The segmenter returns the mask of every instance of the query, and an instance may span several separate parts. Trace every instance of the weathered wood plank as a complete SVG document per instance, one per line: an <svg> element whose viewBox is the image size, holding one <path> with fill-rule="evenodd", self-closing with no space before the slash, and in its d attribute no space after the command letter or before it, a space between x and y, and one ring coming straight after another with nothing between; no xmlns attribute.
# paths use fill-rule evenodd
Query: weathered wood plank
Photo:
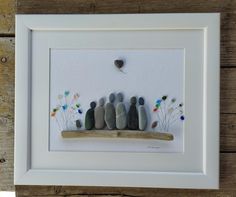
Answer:
<svg viewBox="0 0 236 197"><path fill-rule="evenodd" d="M43 1L37 0L17 0L17 13L23 13L27 14L34 13L68 13L72 14L79 13L127 13L156 13L163 12L161 13L182 12L189 12L187 13L196 12L235 12L236 2L233 0L223 0L225 1L217 0L207 0L209 1L201 0L194 1L190 0L178 0L176 1L168 0L118 0L120 1L114 0L74 0L70 1L58 0Z"/></svg>
<svg viewBox="0 0 236 197"><path fill-rule="evenodd" d="M64 138L85 138L92 137L111 138L128 138L147 139L155 139L162 140L171 141L175 138L174 137L173 135L169 133L153 132L148 131L128 130L88 130L80 130L75 131L73 130L66 130L61 132L61 136Z"/></svg>
<svg viewBox="0 0 236 197"><path fill-rule="evenodd" d="M221 57L220 55L221 61L221 66L223 67L232 66L236 67L236 13L221 13Z"/></svg>
<svg viewBox="0 0 236 197"><path fill-rule="evenodd" d="M221 95L221 99L236 98L236 69L232 68L221 68L220 83L221 88L220 91Z"/></svg>
<svg viewBox="0 0 236 197"><path fill-rule="evenodd" d="M0 38L0 85L1 83L0 90L0 132L2 132L13 131L14 113L14 82L15 74L14 76L15 71L14 62L14 38Z"/></svg>
<svg viewBox="0 0 236 197"><path fill-rule="evenodd" d="M220 112L223 113L236 113L236 70L233 68L221 68L220 83L221 88L220 91Z"/></svg>
<svg viewBox="0 0 236 197"><path fill-rule="evenodd" d="M113 195L107 194L101 194L85 195L87 194L81 195L65 195L62 197L234 197L236 193L235 191L225 190L212 190L208 191L196 190L174 190L168 189L170 190L164 190L166 191L160 190L156 191L151 194L145 195L146 194L142 195L138 194L134 196L135 195L117 195L111 194ZM51 197L57 197L60 195L33 195L30 197L46 197L44 196ZM17 197L27 197L24 195L19 195L18 193Z"/></svg>
<svg viewBox="0 0 236 197"><path fill-rule="evenodd" d="M236 114L221 114L220 121L220 150L225 152L229 151L230 152L235 152L236 150Z"/></svg>
<svg viewBox="0 0 236 197"><path fill-rule="evenodd" d="M13 34L15 29L15 23L14 25L15 17L15 0L0 0L0 34Z"/></svg>
<svg viewBox="0 0 236 197"><path fill-rule="evenodd" d="M236 189L236 173L235 175L236 169L236 153L221 153L220 156L220 188L225 189Z"/></svg>
<svg viewBox="0 0 236 197"><path fill-rule="evenodd" d="M14 38L0 38L0 85L1 83L0 90L0 178L0 190L5 190L9 191L14 189L13 182L13 163L14 135L13 131L14 113Z"/></svg>
<svg viewBox="0 0 236 197"><path fill-rule="evenodd" d="M234 175L236 170L236 153L221 153L221 167L220 165L221 170L220 185L221 190L194 190L172 189L159 189L137 188L127 188L105 187L79 187L57 186L16 186L16 191L19 196L37 196L48 195L46 196L55 195L60 196L81 195L90 195L94 196L105 195L137 196L145 196L149 197L154 196L182 196L180 197L189 196L219 196L223 194L229 194L229 196L236 195L236 176Z"/></svg>
<svg viewBox="0 0 236 197"><path fill-rule="evenodd" d="M0 178L0 191L10 191L14 190L13 181L13 176L14 160L13 162L14 154L14 133L1 133L0 131Z"/></svg>

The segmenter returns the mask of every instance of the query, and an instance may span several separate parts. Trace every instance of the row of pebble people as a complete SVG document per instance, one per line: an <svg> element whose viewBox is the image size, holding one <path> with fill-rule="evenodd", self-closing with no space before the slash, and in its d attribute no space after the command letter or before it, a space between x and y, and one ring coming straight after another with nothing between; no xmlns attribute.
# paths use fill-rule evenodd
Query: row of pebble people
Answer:
<svg viewBox="0 0 236 197"><path fill-rule="evenodd" d="M128 113L126 111L125 105L123 101L124 99L122 92L117 94L117 99L118 103L114 107L115 95L116 94L112 93L109 96L109 101L105 106L105 102L104 98L101 98L98 103L98 105L96 108L96 102L90 102L90 109L86 112L85 119L85 127L87 130L98 129L104 129L106 126L110 130L117 129L121 130L125 129L134 130L145 130L147 123L147 116L146 111L144 105L144 100L141 96L138 100L139 105L136 109L137 97L131 97L130 102L130 107Z"/></svg>

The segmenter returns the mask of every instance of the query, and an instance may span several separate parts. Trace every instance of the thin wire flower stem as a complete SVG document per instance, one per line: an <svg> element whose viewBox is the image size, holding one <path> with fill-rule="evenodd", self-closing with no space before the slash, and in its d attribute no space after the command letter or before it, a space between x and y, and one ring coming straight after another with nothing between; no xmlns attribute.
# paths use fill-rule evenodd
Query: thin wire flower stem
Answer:
<svg viewBox="0 0 236 197"><path fill-rule="evenodd" d="M160 129L164 129L164 113L162 109L162 105L160 105L160 109L161 113L162 116L161 121L162 128Z"/></svg>
<svg viewBox="0 0 236 197"><path fill-rule="evenodd" d="M58 125L60 131L62 131L63 130L56 116L55 119Z"/></svg>
<svg viewBox="0 0 236 197"><path fill-rule="evenodd" d="M61 99L59 99L60 109L61 109L60 112L63 119L64 124L65 124L66 121L66 117L63 109L63 105ZM66 125L64 125L66 127ZM62 112L61 111L62 110ZM63 112L63 113L62 112Z"/></svg>
<svg viewBox="0 0 236 197"><path fill-rule="evenodd" d="M176 112L178 109L179 111L179 107L175 107L171 113L170 112L169 118L167 123L167 127L168 129L166 130L169 130L170 125L169 127L170 124L170 121L173 120L176 116L177 114L178 116L178 111L176 115Z"/></svg>

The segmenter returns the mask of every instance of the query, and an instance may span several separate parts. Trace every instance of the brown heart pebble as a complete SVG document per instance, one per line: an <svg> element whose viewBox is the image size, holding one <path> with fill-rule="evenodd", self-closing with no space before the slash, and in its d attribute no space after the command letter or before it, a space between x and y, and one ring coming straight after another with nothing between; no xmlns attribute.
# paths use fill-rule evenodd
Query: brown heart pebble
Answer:
<svg viewBox="0 0 236 197"><path fill-rule="evenodd" d="M115 60L114 63L116 67L120 69L121 68L124 66L124 61L122 60Z"/></svg>

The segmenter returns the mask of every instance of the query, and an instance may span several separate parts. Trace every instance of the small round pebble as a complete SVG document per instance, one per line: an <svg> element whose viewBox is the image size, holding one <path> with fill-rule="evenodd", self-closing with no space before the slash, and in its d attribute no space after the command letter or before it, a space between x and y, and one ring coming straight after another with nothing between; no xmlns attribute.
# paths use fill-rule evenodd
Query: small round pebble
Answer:
<svg viewBox="0 0 236 197"><path fill-rule="evenodd" d="M105 99L104 98L100 98L99 101L99 106L104 106L105 102Z"/></svg>
<svg viewBox="0 0 236 197"><path fill-rule="evenodd" d="M81 126L81 122L78 118L78 120L76 120L76 126L77 128L81 128L82 124Z"/></svg>
<svg viewBox="0 0 236 197"><path fill-rule="evenodd" d="M90 103L90 106L93 110L96 106L96 101L95 103L94 101Z"/></svg>
<svg viewBox="0 0 236 197"><path fill-rule="evenodd" d="M131 97L130 102L130 103L135 105L137 103L137 99L135 96Z"/></svg>
<svg viewBox="0 0 236 197"><path fill-rule="evenodd" d="M109 100L112 104L115 100L115 95L116 94L112 93L109 95Z"/></svg>
<svg viewBox="0 0 236 197"><path fill-rule="evenodd" d="M123 102L123 94L122 93L118 93L117 96L118 103L119 102Z"/></svg>
<svg viewBox="0 0 236 197"><path fill-rule="evenodd" d="M158 121L154 121L151 126L154 130L155 126L156 128L158 124Z"/></svg>
<svg viewBox="0 0 236 197"><path fill-rule="evenodd" d="M139 105L144 105L144 99L145 98L141 97L139 99Z"/></svg>

